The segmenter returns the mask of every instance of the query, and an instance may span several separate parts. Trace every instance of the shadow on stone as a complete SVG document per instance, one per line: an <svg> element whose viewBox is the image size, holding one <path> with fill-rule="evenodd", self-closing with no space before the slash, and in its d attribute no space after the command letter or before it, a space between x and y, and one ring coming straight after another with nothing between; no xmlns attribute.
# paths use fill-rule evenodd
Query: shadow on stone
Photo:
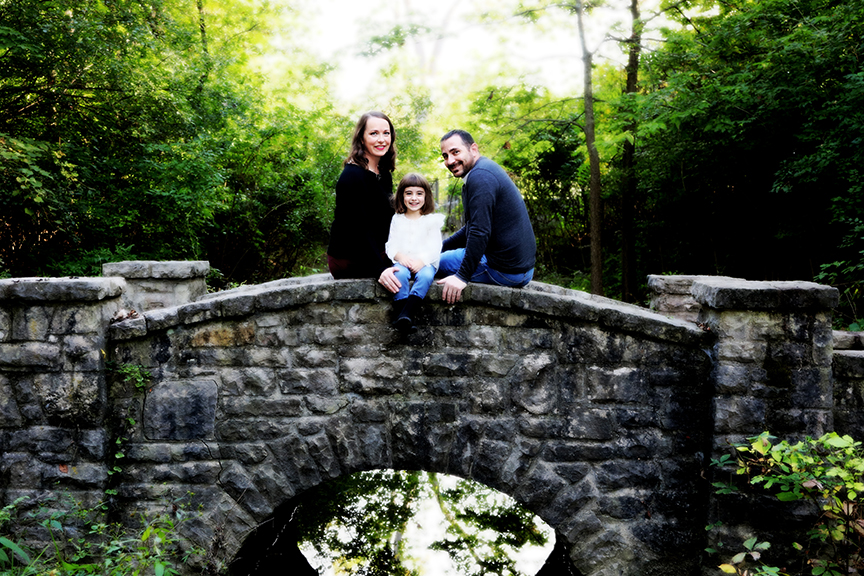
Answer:
<svg viewBox="0 0 864 576"><path fill-rule="evenodd" d="M291 501L277 510L272 518L260 525L247 536L239 552L229 566L229 575L234 576L248 576L289 574L293 576L318 576L318 572L309 563L298 547L298 531L292 517L297 506L296 501Z"/></svg>
<svg viewBox="0 0 864 576"><path fill-rule="evenodd" d="M584 576L581 572L574 567L572 562L569 557L566 546L563 544L564 540L556 532L556 539L554 547L546 561L539 571L537 572L536 576Z"/></svg>

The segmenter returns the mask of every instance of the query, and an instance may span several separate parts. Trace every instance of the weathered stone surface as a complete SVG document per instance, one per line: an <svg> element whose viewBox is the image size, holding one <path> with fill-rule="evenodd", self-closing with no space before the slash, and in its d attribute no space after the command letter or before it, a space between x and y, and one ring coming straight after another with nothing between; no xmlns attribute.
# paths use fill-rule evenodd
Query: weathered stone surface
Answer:
<svg viewBox="0 0 864 576"><path fill-rule="evenodd" d="M33 342L10 343L0 343L0 367L27 368L34 370L59 370L62 366L63 360L59 344L34 340Z"/></svg>
<svg viewBox="0 0 864 576"><path fill-rule="evenodd" d="M169 279L204 278L209 272L210 267L208 261L123 261L103 264L102 269L103 276L117 276L125 278L142 279L152 278Z"/></svg>
<svg viewBox="0 0 864 576"><path fill-rule="evenodd" d="M43 302L98 301L119 296L125 288L125 283L122 278L14 278L0 280L0 301L9 300L18 300L28 302Z"/></svg>
<svg viewBox="0 0 864 576"><path fill-rule="evenodd" d="M210 380L164 382L152 387L144 404L143 418L144 436L152 440L184 440L209 439L213 437L218 393L217 382Z"/></svg>
<svg viewBox="0 0 864 576"><path fill-rule="evenodd" d="M693 282L692 295L703 305L718 310L765 310L788 309L810 309L829 310L835 308L839 301L839 291L835 288L808 282L757 282L719 277L703 277Z"/></svg>
<svg viewBox="0 0 864 576"><path fill-rule="evenodd" d="M864 332L837 331L833 331L832 336L834 350L864 350ZM2 311L0 311L0 334L2 334Z"/></svg>

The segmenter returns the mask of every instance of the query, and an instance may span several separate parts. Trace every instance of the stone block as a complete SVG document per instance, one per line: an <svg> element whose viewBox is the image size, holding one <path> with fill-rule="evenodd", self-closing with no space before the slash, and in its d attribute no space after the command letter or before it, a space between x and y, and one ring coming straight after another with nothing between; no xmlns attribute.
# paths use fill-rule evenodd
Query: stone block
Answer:
<svg viewBox="0 0 864 576"><path fill-rule="evenodd" d="M616 425L612 412L605 409L577 408L572 410L562 431L562 437L567 439L588 440L611 440L616 434Z"/></svg>
<svg viewBox="0 0 864 576"><path fill-rule="evenodd" d="M10 309L0 307L0 342L6 342L11 338L12 332L12 314Z"/></svg>
<svg viewBox="0 0 864 576"><path fill-rule="evenodd" d="M284 394L311 394L319 396L332 396L338 393L339 378L333 369L295 369L293 370L281 370L277 372L280 390Z"/></svg>
<svg viewBox="0 0 864 576"><path fill-rule="evenodd" d="M731 433L749 435L757 435L765 429L767 412L765 403L762 399L749 398L745 396L714 398L714 410L715 432L722 433Z"/></svg>
<svg viewBox="0 0 864 576"><path fill-rule="evenodd" d="M293 430L295 426L295 418L278 417L263 415L258 415L253 417L241 418L216 419L216 436L223 442L244 442L254 439L258 441L270 441L284 436L287 430ZM271 406L268 401L267 406Z"/></svg>
<svg viewBox="0 0 864 576"><path fill-rule="evenodd" d="M848 378L864 378L864 350L840 350L834 352L833 359L833 365L835 377Z"/></svg>
<svg viewBox="0 0 864 576"><path fill-rule="evenodd" d="M379 356L379 357L344 359L341 364L340 373L345 377L361 377L391 379L396 378L402 375L404 368L403 363L401 359L393 359Z"/></svg>
<svg viewBox="0 0 864 576"><path fill-rule="evenodd" d="M613 444L606 442L551 441L545 449L543 455L543 459L549 462L558 463L565 462L592 462L603 461L620 456L618 447Z"/></svg>
<svg viewBox="0 0 864 576"><path fill-rule="evenodd" d="M228 464L219 476L219 483L226 492L254 518L260 522L264 521L273 513L274 505L261 493L248 473L241 465L235 462Z"/></svg>
<svg viewBox="0 0 864 576"><path fill-rule="evenodd" d="M176 326L181 323L178 308L172 307L170 308L160 308L147 311L145 315L148 331L158 331Z"/></svg>
<svg viewBox="0 0 864 576"><path fill-rule="evenodd" d="M185 440L206 440L214 437L218 390L216 382L211 380L163 382L152 388L145 401L143 415L143 427L145 436L149 439L178 441Z"/></svg>
<svg viewBox="0 0 864 576"><path fill-rule="evenodd" d="M263 396L272 396L278 387L276 374L275 370L268 368L251 368L227 368L220 371L222 394L232 396L244 395Z"/></svg>
<svg viewBox="0 0 864 576"><path fill-rule="evenodd" d="M449 377L468 376L474 372L474 365L479 356L474 354L462 352L461 350L456 349L452 351L432 354L425 357L423 363L423 372L426 376L435 377Z"/></svg>
<svg viewBox="0 0 864 576"><path fill-rule="evenodd" d="M836 350L864 350L864 332L853 332L844 330L842 331L832 331L833 349ZM0 311L0 333L2 333L2 311Z"/></svg>
<svg viewBox="0 0 864 576"><path fill-rule="evenodd" d="M334 369L338 366L339 360L337 352L331 349L321 348L309 346L303 346L293 349L293 365L298 367L307 368L329 368Z"/></svg>
<svg viewBox="0 0 864 576"><path fill-rule="evenodd" d="M550 369L549 373L536 380L524 380L517 378L511 378L512 401L514 406L532 415L551 415L562 410L560 389L554 377L555 369Z"/></svg>
<svg viewBox="0 0 864 576"><path fill-rule="evenodd" d="M28 306L15 309L12 316L11 333L11 339L19 341L45 341L51 332L50 328L54 310L54 306Z"/></svg>
<svg viewBox="0 0 864 576"><path fill-rule="evenodd" d="M58 370L62 368L63 359L59 344L43 342L27 342L25 343L0 343L0 367L19 368L26 368L32 370Z"/></svg>
<svg viewBox="0 0 864 576"><path fill-rule="evenodd" d="M610 369L598 367L589 367L586 374L586 392L594 401L607 402L644 403L647 395L643 374L640 370L626 366Z"/></svg>
<svg viewBox="0 0 864 576"><path fill-rule="evenodd" d="M305 396L305 404L309 411L314 414L327 414L325 415L335 414L349 405L350 401L343 396L333 396L321 397L310 395Z"/></svg>
<svg viewBox="0 0 864 576"><path fill-rule="evenodd" d="M256 306L257 296L257 292L234 294L222 297L215 298L219 305L221 316L225 318L239 317L248 316L253 314Z"/></svg>
<svg viewBox="0 0 864 576"><path fill-rule="evenodd" d="M125 458L128 462L135 463L169 463L173 461L171 444L165 443L156 443L152 442L146 443L136 443L127 444L124 449Z"/></svg>
<svg viewBox="0 0 864 576"><path fill-rule="evenodd" d="M596 478L597 486L601 491L613 491L626 488L631 489L645 489L650 490L655 489L660 485L661 479L660 470L655 462L651 461L629 460L610 460L599 465Z"/></svg>
<svg viewBox="0 0 864 576"><path fill-rule="evenodd" d="M9 379L0 373L0 429L20 428L23 424L23 418L19 409L13 386ZM2 435L0 435L0 453L5 451L2 439Z"/></svg>
<svg viewBox="0 0 864 576"><path fill-rule="evenodd" d="M125 290L125 281L121 278L15 278L0 280L0 301L11 300L30 302L90 302L103 300L119 296Z"/></svg>
<svg viewBox="0 0 864 576"><path fill-rule="evenodd" d="M107 465L100 463L80 463L78 464L59 464L55 466L45 466L42 475L43 480L47 483L82 489L103 489L107 487L108 475Z"/></svg>
<svg viewBox="0 0 864 576"><path fill-rule="evenodd" d="M817 408L832 409L834 400L832 374L830 368L815 367L797 369L792 372L791 383L792 388L791 403L792 408Z"/></svg>
<svg viewBox="0 0 864 576"><path fill-rule="evenodd" d="M691 292L701 305L720 310L830 310L836 307L839 301L839 291L835 288L810 282L781 281L773 282L759 282L720 277L704 277L694 281Z"/></svg>
<svg viewBox="0 0 864 576"><path fill-rule="evenodd" d="M114 341L127 340L147 335L147 321L143 316L138 318L130 319L115 323L110 325L108 331L109 338Z"/></svg>
<svg viewBox="0 0 864 576"><path fill-rule="evenodd" d="M290 368L292 365L293 355L291 350L286 348L260 347L252 346L246 348L245 355L248 360L246 364L250 366L256 366L278 368Z"/></svg>
<svg viewBox="0 0 864 576"><path fill-rule="evenodd" d="M474 378L470 380L468 397L471 404L471 413L488 414L494 415L506 413L510 405L511 392L509 383L497 379L483 380Z"/></svg>
<svg viewBox="0 0 864 576"><path fill-rule="evenodd" d="M288 398L233 396L227 396L222 399L220 404L222 413L217 416L221 418L244 418L267 417L298 417L304 414L304 404L303 399L298 397Z"/></svg>
<svg viewBox="0 0 864 576"><path fill-rule="evenodd" d="M61 419L65 421L83 423L89 425L98 425L102 423L102 414L105 408L106 396L106 386L103 372L58 372L37 374L34 378L34 391L38 397L40 405L46 416Z"/></svg>
<svg viewBox="0 0 864 576"><path fill-rule="evenodd" d="M284 436L269 443L269 447L281 469L292 486L300 490L304 490L320 484L322 480L319 469L310 452L306 442L300 437L292 434Z"/></svg>
<svg viewBox="0 0 864 576"><path fill-rule="evenodd" d="M548 507L560 493L569 487L569 483L555 473L554 467L544 462L537 462L523 478L521 483L513 492L514 497L523 505L531 509L543 509Z"/></svg>
<svg viewBox="0 0 864 576"><path fill-rule="evenodd" d="M195 302L188 304L184 304L178 307L178 314L182 323L187 325L199 323L218 318L221 316L221 308L218 302L214 301L205 301L201 302Z"/></svg>

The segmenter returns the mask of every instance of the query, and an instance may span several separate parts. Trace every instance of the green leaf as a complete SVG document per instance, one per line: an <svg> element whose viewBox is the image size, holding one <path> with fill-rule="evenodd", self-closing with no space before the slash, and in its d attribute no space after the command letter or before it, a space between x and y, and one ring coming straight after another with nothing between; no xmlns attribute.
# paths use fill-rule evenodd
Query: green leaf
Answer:
<svg viewBox="0 0 864 576"><path fill-rule="evenodd" d="M26 564L30 564L30 559L28 554L17 544L5 537L0 537L0 545L1 545L8 549L13 553L19 556Z"/></svg>
<svg viewBox="0 0 864 576"><path fill-rule="evenodd" d="M801 499L801 496L793 492L782 492L777 495L778 500L786 502L793 501Z"/></svg>

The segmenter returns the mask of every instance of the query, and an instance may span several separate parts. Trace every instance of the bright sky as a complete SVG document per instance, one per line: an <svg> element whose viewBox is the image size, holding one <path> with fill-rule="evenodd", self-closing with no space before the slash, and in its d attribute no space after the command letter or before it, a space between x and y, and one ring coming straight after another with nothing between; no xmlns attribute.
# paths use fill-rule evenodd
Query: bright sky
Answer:
<svg viewBox="0 0 864 576"><path fill-rule="evenodd" d="M338 97L343 102L362 108L373 99L385 77L387 66L395 61L417 72L411 81L421 85L426 81L433 90L433 96L453 93L476 77L491 78L503 73L510 78L524 78L526 82L544 85L558 95L564 96L579 92L581 84L581 57L575 16L556 9L532 24L516 17L495 26L484 25L477 16L487 10L502 14L516 12L517 0L366 0L307 0L309 6L302 11L310 16L306 23L310 28L305 47L337 66L333 76ZM406 23L423 25L437 32L420 42L411 41L404 50L373 57L359 55L369 37L385 35L397 25ZM613 10L598 11L591 15L588 31L590 46L598 47L617 14ZM617 52L610 42L604 52L611 56Z"/></svg>

